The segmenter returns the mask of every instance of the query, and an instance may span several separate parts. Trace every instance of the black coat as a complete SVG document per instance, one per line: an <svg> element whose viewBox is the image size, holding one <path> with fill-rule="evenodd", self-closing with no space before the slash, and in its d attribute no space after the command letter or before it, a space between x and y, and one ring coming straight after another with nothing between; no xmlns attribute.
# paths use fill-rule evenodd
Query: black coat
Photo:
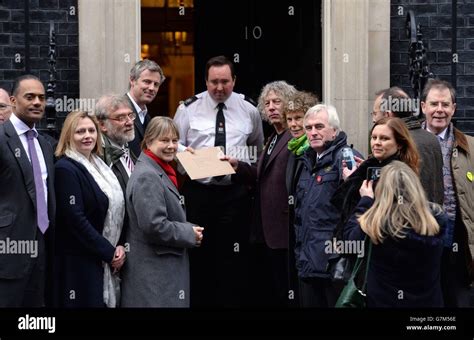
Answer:
<svg viewBox="0 0 474 340"><path fill-rule="evenodd" d="M360 164L359 168L340 185L335 192L331 199L332 204L338 208L341 213L341 217L337 225L335 232L335 237L341 240L345 225L352 214L360 199L359 190L363 182L367 177L367 169L370 167L383 167L389 164L394 160L398 160L398 155L394 155L382 161L379 161L373 157L369 158Z"/></svg>
<svg viewBox="0 0 474 340"><path fill-rule="evenodd" d="M443 248L442 236L447 220L445 213L434 216L440 226L440 233L434 236L423 236L416 233L410 228L403 239L395 239L387 236L382 243L372 245L372 252L370 260L367 282L367 307L407 307L418 308L443 307L443 302L440 279L441 259ZM360 227L356 217L367 211L373 203L373 199L364 196L360 201L345 228L345 238L351 240L360 240L364 238L365 234Z"/></svg>
<svg viewBox="0 0 474 340"><path fill-rule="evenodd" d="M56 163L56 174L55 187L58 205L56 219L57 223L55 269L55 304L60 307L104 307L103 296L103 277L104 273L103 262L111 263L116 248L102 235L103 228L108 206L108 199L84 166L66 156Z"/></svg>

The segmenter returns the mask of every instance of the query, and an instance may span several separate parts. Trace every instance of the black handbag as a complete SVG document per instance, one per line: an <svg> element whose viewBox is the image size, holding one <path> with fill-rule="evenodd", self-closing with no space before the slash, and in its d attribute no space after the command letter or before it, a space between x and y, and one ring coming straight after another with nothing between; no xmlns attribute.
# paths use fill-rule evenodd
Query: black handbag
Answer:
<svg viewBox="0 0 474 340"><path fill-rule="evenodd" d="M368 237L366 237L366 242L369 242L368 249L368 253L365 265L364 281L363 281L361 289L358 288L356 284L356 278L360 271L361 270L364 258L358 258L355 264L354 269L346 285L343 289L335 305L336 308L362 308L366 307L366 291L367 277L370 260L371 257L372 243Z"/></svg>

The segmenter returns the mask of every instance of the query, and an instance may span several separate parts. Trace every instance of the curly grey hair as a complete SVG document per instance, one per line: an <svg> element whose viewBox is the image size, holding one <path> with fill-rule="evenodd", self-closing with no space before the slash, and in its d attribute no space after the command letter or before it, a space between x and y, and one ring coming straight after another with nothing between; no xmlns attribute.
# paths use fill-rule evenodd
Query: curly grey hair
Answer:
<svg viewBox="0 0 474 340"><path fill-rule="evenodd" d="M268 121L265 112L265 100L268 95L272 91L282 100L284 109L286 107L288 102L296 95L297 91L295 87L291 85L284 81L275 81L265 85L262 89L259 98L257 107L261 115L263 120Z"/></svg>

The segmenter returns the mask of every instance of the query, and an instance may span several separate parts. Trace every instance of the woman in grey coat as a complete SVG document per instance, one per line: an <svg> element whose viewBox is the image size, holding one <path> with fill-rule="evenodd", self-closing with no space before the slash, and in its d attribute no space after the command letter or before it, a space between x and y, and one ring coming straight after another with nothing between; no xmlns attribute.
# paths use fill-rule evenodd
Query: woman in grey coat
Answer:
<svg viewBox="0 0 474 340"><path fill-rule="evenodd" d="M142 152L127 185L126 196L127 209L130 220L130 225L126 235L129 246L122 282L122 307L189 307L190 296L189 285L189 263L187 249L201 244L203 228L187 222L182 200L177 188L176 173L170 165L177 151L179 134L177 127L169 117L155 117L148 124L142 144Z"/></svg>

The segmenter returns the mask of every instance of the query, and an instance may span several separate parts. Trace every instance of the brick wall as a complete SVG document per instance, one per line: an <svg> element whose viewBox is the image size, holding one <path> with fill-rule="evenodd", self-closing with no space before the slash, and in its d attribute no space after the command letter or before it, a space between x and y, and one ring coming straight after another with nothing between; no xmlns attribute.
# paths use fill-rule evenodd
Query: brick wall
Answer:
<svg viewBox="0 0 474 340"><path fill-rule="evenodd" d="M474 134L474 0L458 0L457 7L457 52L458 62L453 64L452 39L452 0L391 0L391 42L390 47L391 69L391 85L400 85L412 94L408 73L408 40L406 36L405 23L408 10L414 10L417 22L422 28L423 40L428 52L428 60L431 70L437 77L454 83L452 76L452 67L456 67L455 81L458 95L456 117L462 117L471 121L458 121L457 126L464 131Z"/></svg>
<svg viewBox="0 0 474 340"><path fill-rule="evenodd" d="M71 98L79 98L79 61L78 38L78 21L77 0L29 0L29 15L30 45L29 49L31 73L39 77L46 87L49 77L49 67L48 62L50 21L53 21L56 33L56 61L57 78L55 97L60 99L64 96ZM25 73L25 28L25 0L0 0L0 86L10 90L14 78Z"/></svg>

